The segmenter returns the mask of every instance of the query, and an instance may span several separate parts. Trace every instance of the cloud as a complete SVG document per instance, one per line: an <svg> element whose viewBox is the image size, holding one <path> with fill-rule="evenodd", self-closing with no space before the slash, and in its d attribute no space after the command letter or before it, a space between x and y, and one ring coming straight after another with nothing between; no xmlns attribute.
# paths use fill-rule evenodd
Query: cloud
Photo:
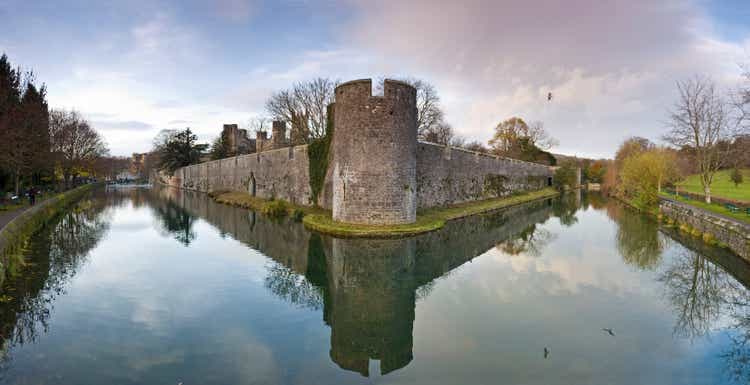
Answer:
<svg viewBox="0 0 750 385"><path fill-rule="evenodd" d="M187 120L183 120L177 119L179 120L172 120L167 123L170 125L188 124L189 124L193 121Z"/></svg>
<svg viewBox="0 0 750 385"><path fill-rule="evenodd" d="M155 128L152 125L144 122L136 121L93 121L92 124L96 129L101 130L115 130L136 131L151 130Z"/></svg>
<svg viewBox="0 0 750 385"><path fill-rule="evenodd" d="M458 3L421 0L405 2L387 0L378 2L353 2L355 17L344 28L347 48L365 51L380 59L382 68L394 68L432 81L441 92L448 119L463 135L482 140L490 139L493 126L501 120L517 115L529 120L545 120L545 125L560 142L558 151L597 156L610 156L621 139L633 134L657 139L664 128L662 122L673 100L675 80L698 73L707 74L726 84L735 83L739 72L737 63L747 56L749 44L724 41L714 35L713 22L702 8L691 2L658 2L638 0L625 3L576 0L564 2L530 0L522 3L507 1L473 0ZM553 92L553 102L546 102L546 92Z"/></svg>
<svg viewBox="0 0 750 385"><path fill-rule="evenodd" d="M250 0L217 0L211 2L215 7L216 12L220 17L233 22L245 22L251 19L254 13L256 6L255 2Z"/></svg>

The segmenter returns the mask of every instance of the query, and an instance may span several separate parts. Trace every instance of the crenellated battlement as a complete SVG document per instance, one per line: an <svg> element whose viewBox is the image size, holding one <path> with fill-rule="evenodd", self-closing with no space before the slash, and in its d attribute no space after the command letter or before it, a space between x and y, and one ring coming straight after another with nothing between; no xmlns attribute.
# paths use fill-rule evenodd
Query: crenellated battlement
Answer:
<svg viewBox="0 0 750 385"><path fill-rule="evenodd" d="M416 220L416 153L417 137L416 114L416 90L406 83L389 80L384 81L384 96L372 96L372 82L369 78L340 84L335 91L335 102L332 173L333 201L333 220L352 223L387 224L411 223Z"/></svg>
<svg viewBox="0 0 750 385"><path fill-rule="evenodd" d="M359 100L361 101L373 99L392 99L406 101L416 97L416 89L408 83L401 81L389 79L385 79L383 86L383 95L373 95L372 79L359 79L342 83L337 86L335 90L335 97L337 102L345 102L351 100Z"/></svg>

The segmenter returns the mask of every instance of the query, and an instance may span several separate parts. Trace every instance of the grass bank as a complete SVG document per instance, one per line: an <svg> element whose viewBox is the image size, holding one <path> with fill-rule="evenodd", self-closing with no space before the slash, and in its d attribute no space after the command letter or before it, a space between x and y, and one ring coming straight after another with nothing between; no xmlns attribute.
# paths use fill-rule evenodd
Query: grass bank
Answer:
<svg viewBox="0 0 750 385"><path fill-rule="evenodd" d="M750 202L750 169L743 169L741 171L745 180L737 186L731 181L730 177L732 170L723 170L716 173L711 186L711 195L717 197L737 201ZM704 192L701 184L699 175L691 175L681 182L677 184L680 191L686 191L693 194L703 195Z"/></svg>
<svg viewBox="0 0 750 385"><path fill-rule="evenodd" d="M7 275L16 274L23 265L23 254L32 235L42 228L71 205L80 199L98 184L88 184L66 192L55 195L29 208L11 221L0 230L0 286Z"/></svg>
<svg viewBox="0 0 750 385"><path fill-rule="evenodd" d="M306 227L312 230L341 237L382 238L388 238L409 236L436 230L444 226L447 221L500 209L540 199L553 197L559 194L556 190L549 188L541 190L502 198L497 198L459 204L446 207L433 208L417 212L417 222L409 224L384 226L348 224L333 221L330 212L312 213L304 217L303 221Z"/></svg>
<svg viewBox="0 0 750 385"><path fill-rule="evenodd" d="M272 216L282 216L289 215L297 219L301 219L305 215L326 213L324 209L302 206L298 206L282 200L271 200L254 197L249 194L244 192L224 191L216 191L208 194L215 202L253 210Z"/></svg>

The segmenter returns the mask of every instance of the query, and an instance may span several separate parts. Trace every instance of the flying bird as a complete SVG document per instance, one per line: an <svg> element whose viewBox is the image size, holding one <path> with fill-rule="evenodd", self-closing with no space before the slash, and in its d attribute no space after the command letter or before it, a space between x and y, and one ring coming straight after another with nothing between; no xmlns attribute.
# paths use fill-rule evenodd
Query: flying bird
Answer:
<svg viewBox="0 0 750 385"><path fill-rule="evenodd" d="M544 347L544 358L547 359L549 355L550 351L547 347Z"/></svg>
<svg viewBox="0 0 750 385"><path fill-rule="evenodd" d="M614 336L615 336L615 334L611 328L603 328L602 330L608 333L609 335Z"/></svg>
<svg viewBox="0 0 750 385"><path fill-rule="evenodd" d="M548 92L547 99L549 101L551 101L553 96L552 97L552 93L550 92Z"/></svg>

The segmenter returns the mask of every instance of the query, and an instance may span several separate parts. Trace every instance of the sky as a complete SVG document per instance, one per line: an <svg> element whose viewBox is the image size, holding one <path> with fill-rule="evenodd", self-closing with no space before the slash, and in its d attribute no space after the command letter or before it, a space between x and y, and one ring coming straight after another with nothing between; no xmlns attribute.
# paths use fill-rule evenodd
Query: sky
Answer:
<svg viewBox="0 0 750 385"><path fill-rule="evenodd" d="M14 64L34 70L39 80L47 84L51 108L77 109L103 134L114 156L147 151L159 130L190 127L206 142L219 134L223 123L246 125L254 117L265 115L264 102L272 92L315 77L327 77L340 80L415 77L429 81L437 88L447 120L461 137L487 142L498 122L516 115L528 121L542 121L550 134L560 142L552 152L589 157L610 157L625 138L636 135L658 140L667 129L668 112L676 100L675 82L699 75L710 77L729 93L741 84L741 64L750 62L750 1L593 0L539 1L466 0L458 1L425 0L335 1L289 0L81 1L0 0L0 52L5 52Z"/></svg>

